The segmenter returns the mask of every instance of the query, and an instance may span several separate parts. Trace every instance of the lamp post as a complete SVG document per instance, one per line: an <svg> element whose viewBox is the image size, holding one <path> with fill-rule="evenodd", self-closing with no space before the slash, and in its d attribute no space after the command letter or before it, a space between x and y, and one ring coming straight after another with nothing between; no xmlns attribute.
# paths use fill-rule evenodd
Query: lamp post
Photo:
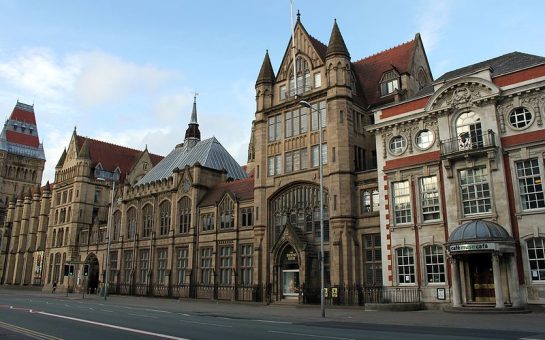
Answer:
<svg viewBox="0 0 545 340"><path fill-rule="evenodd" d="M318 121L319 137L319 187L320 223L320 257L319 255L320 271L321 295L320 294L321 310L321 314L324 319L325 317L325 311L324 280L324 236L323 213L323 173L322 150L322 138L323 133L322 129L321 114L319 110L312 108L311 104L306 101L300 101L299 104L303 107L309 108L310 112L314 111L317 112Z"/></svg>
<svg viewBox="0 0 545 340"><path fill-rule="evenodd" d="M115 172L109 175L112 183L111 195L110 200L110 207L108 215L108 232L107 249L105 269L106 270L104 284L104 300L107 300L108 291L109 285L110 263L110 253L112 233L113 214L115 189L116 177L119 175ZM105 181L107 180L104 178L100 177L96 180Z"/></svg>

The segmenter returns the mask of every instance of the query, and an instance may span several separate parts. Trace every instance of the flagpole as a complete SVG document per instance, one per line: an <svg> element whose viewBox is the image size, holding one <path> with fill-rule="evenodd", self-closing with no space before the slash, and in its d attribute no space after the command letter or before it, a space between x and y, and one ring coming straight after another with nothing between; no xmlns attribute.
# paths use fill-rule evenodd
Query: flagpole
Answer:
<svg viewBox="0 0 545 340"><path fill-rule="evenodd" d="M297 87L296 66L296 57L295 36L295 32L293 17L293 0L290 0L290 13L292 33L292 47L291 45L292 53L293 65L294 91L294 95L297 99Z"/></svg>

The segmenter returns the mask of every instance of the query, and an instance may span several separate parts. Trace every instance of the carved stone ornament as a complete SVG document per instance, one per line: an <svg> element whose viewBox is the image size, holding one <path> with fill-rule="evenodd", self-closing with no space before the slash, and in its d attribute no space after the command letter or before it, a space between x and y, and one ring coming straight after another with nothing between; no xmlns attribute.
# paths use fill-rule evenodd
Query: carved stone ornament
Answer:
<svg viewBox="0 0 545 340"><path fill-rule="evenodd" d="M455 108L468 104L474 100L480 98L481 96L480 92L475 89L471 89L468 87L461 87L463 88L458 88L453 91L450 97L446 100L446 104Z"/></svg>
<svg viewBox="0 0 545 340"><path fill-rule="evenodd" d="M542 126L543 124L541 112L541 107L542 109L545 99L545 94L540 94L542 95L537 95L529 96L521 99L521 106L523 106L531 108L534 112L536 116L536 119L538 126Z"/></svg>
<svg viewBox="0 0 545 340"><path fill-rule="evenodd" d="M498 120L501 133L505 133L506 129L506 123L505 125L506 115L512 110L513 106L512 102L506 102L496 106L496 112Z"/></svg>

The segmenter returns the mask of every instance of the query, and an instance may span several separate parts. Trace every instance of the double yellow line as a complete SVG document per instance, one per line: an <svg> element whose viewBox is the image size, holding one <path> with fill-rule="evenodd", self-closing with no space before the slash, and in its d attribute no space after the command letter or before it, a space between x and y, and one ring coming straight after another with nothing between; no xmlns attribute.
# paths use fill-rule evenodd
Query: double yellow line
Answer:
<svg viewBox="0 0 545 340"><path fill-rule="evenodd" d="M13 331L14 332L23 334L36 339L47 340L62 340L62 338L60 338L49 335L18 326L11 324L5 323L0 321L0 328L2 328Z"/></svg>

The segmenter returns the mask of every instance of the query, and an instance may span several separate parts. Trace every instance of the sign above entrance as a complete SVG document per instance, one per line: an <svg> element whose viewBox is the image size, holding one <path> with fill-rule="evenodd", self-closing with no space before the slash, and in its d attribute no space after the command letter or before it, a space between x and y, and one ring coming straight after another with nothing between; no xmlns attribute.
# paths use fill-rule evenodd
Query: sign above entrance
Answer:
<svg viewBox="0 0 545 340"><path fill-rule="evenodd" d="M296 261L297 257L297 253L295 251L291 251L287 253L286 254L286 260L290 262L295 261Z"/></svg>
<svg viewBox="0 0 545 340"><path fill-rule="evenodd" d="M449 247L449 251L452 252L480 251L495 250L499 250L497 243L487 242L485 243L476 243L462 244L450 245Z"/></svg>

